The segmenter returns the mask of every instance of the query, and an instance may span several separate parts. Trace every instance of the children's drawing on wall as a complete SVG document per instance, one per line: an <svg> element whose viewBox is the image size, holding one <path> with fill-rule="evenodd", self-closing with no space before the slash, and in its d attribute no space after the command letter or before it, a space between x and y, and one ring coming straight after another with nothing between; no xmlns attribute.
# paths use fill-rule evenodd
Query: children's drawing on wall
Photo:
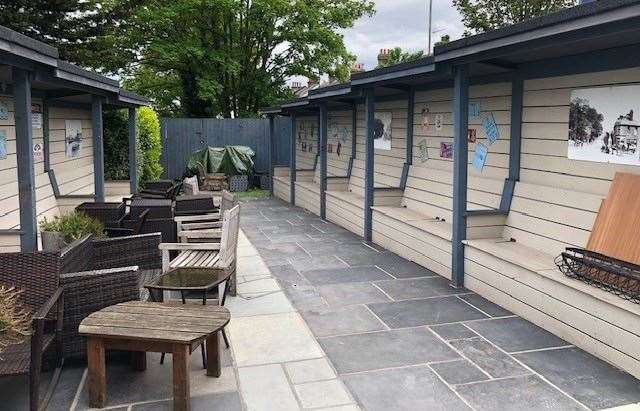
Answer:
<svg viewBox="0 0 640 411"><path fill-rule="evenodd" d="M32 128L35 129L41 129L42 127L42 105L40 104L32 103L31 106L31 110Z"/></svg>
<svg viewBox="0 0 640 411"><path fill-rule="evenodd" d="M500 138L498 127L493 113L487 113L483 119L483 123L482 123L485 134L491 145Z"/></svg>
<svg viewBox="0 0 640 411"><path fill-rule="evenodd" d="M338 157L339 156L341 155L341 150L342 146L341 142L338 142L336 149L336 153Z"/></svg>
<svg viewBox="0 0 640 411"><path fill-rule="evenodd" d="M434 124L435 128L437 131L441 131L443 128L443 124L444 120L443 118L443 114L437 114L435 115Z"/></svg>
<svg viewBox="0 0 640 411"><path fill-rule="evenodd" d="M483 170L486 160L488 152L488 147L481 143L476 144L476 148L472 164L475 169L480 172Z"/></svg>
<svg viewBox="0 0 640 411"><path fill-rule="evenodd" d="M640 111L640 85L631 85L627 86L605 87L572 90L571 95L569 119L568 159L635 165L640 165L640 153L638 149L638 140L640 132L640 122L638 118Z"/></svg>
<svg viewBox="0 0 640 411"><path fill-rule="evenodd" d="M429 117L429 108L425 106L425 107L422 108L421 113L421 128L422 132L427 132L429 127L430 118Z"/></svg>
<svg viewBox="0 0 640 411"><path fill-rule="evenodd" d="M7 143L6 130L0 130L0 160L3 160L7 158Z"/></svg>
<svg viewBox="0 0 640 411"><path fill-rule="evenodd" d="M375 112L374 142L374 148L380 150L391 150L392 130L392 112Z"/></svg>
<svg viewBox="0 0 640 411"><path fill-rule="evenodd" d="M440 157L443 158L451 159L453 156L453 144L449 143L441 142L440 145Z"/></svg>
<svg viewBox="0 0 640 411"><path fill-rule="evenodd" d="M65 153L66 157L71 158L78 157L81 151L82 129L81 120L65 120L65 140L66 146Z"/></svg>
<svg viewBox="0 0 640 411"><path fill-rule="evenodd" d="M425 163L429 159L428 152L428 145L426 139L422 139L419 144L419 148L420 158L421 163Z"/></svg>
<svg viewBox="0 0 640 411"><path fill-rule="evenodd" d="M475 143L477 140L477 133L476 129L468 129L468 142L471 143Z"/></svg>

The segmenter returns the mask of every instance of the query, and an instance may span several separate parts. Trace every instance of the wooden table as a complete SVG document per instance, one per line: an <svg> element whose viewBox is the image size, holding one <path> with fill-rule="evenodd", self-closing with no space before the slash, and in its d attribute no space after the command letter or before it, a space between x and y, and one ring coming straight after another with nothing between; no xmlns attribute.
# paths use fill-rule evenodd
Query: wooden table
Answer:
<svg viewBox="0 0 640 411"><path fill-rule="evenodd" d="M226 308L215 305L165 305L161 303L136 301L130 301L105 308L86 317L79 326L79 333L87 337L88 378L90 407L103 408L106 404L106 382L105 349L133 351L132 364L136 370L143 371L146 367L146 352L171 352L173 359L173 380L174 410L190 410L189 359L192 351L206 339L207 375L217 377L221 375L221 357L218 333L230 321L230 313Z"/></svg>

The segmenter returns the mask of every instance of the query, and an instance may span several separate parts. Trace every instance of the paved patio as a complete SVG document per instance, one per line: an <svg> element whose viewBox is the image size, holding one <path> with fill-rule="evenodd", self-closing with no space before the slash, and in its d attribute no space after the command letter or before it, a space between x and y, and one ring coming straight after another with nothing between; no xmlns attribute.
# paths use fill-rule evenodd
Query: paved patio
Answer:
<svg viewBox="0 0 640 411"><path fill-rule="evenodd" d="M364 244L360 238L335 225L323 222L309 213L274 199L244 203L238 262L239 297L227 300L233 317L228 329L232 348L224 351L222 378L206 378L198 352L192 357L191 376L193 410L294 410L305 409L343 411L370 410L572 410L619 408L626 411L640 408L640 383L635 379L469 291L451 289L446 280L425 269L377 247ZM108 408L115 410L171 410L171 382L170 361L160 366L158 355L149 354L147 372L132 372L127 363L116 358L108 363ZM85 365L79 362L68 362L49 410L84 410L88 408ZM0 379L1 410L26 410L26 377Z"/></svg>

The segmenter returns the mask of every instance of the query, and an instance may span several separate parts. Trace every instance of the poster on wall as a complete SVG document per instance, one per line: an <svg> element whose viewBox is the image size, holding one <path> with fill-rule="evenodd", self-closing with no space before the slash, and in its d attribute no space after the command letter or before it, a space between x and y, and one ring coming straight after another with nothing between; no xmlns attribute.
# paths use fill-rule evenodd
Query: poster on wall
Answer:
<svg viewBox="0 0 640 411"><path fill-rule="evenodd" d="M6 130L0 130L0 160L3 160L7 158L7 143Z"/></svg>
<svg viewBox="0 0 640 411"><path fill-rule="evenodd" d="M429 127L429 108L425 106L425 107L422 108L421 115L421 128L422 132L427 132L427 131Z"/></svg>
<svg viewBox="0 0 640 411"><path fill-rule="evenodd" d="M475 143L477 140L477 133L476 129L468 129L468 142L471 143Z"/></svg>
<svg viewBox="0 0 640 411"><path fill-rule="evenodd" d="M421 163L427 162L429 158L428 155L428 145L426 139L422 139L419 144L420 159Z"/></svg>
<svg viewBox="0 0 640 411"><path fill-rule="evenodd" d="M443 114L437 114L435 115L434 124L435 128L437 131L441 131L443 128L443 124L444 120L443 118Z"/></svg>
<svg viewBox="0 0 640 411"><path fill-rule="evenodd" d="M8 120L9 118L9 109L6 103L5 102L0 100L0 120Z"/></svg>
<svg viewBox="0 0 640 411"><path fill-rule="evenodd" d="M374 142L374 148L378 150L391 150L392 130L392 112L375 112Z"/></svg>
<svg viewBox="0 0 640 411"><path fill-rule="evenodd" d="M481 112L481 107L479 102L470 102L468 106L468 115L470 119L476 119L480 118Z"/></svg>
<svg viewBox="0 0 640 411"><path fill-rule="evenodd" d="M41 129L42 127L42 108L41 104L33 103L32 102L31 108L32 128L35 129Z"/></svg>
<svg viewBox="0 0 640 411"><path fill-rule="evenodd" d="M568 159L631 165L640 165L640 153L638 149L638 140L640 132L640 122L638 118L640 111L640 85L628 85L622 86L579 89L573 90L571 94L569 118Z"/></svg>
<svg viewBox="0 0 640 411"><path fill-rule="evenodd" d="M39 162L44 160L44 154L43 145L40 143L34 143L33 146L33 158L34 162Z"/></svg>
<svg viewBox="0 0 640 411"><path fill-rule="evenodd" d="M490 144L492 144L499 139L499 132L497 124L494 117L493 113L488 113L484 118L482 123L485 134Z"/></svg>
<svg viewBox="0 0 640 411"><path fill-rule="evenodd" d="M71 158L78 157L81 151L82 129L81 120L65 120L65 141L66 145L65 152L66 157Z"/></svg>
<svg viewBox="0 0 640 411"><path fill-rule="evenodd" d="M440 157L443 158L451 159L453 156L453 145L454 144L441 142L440 145Z"/></svg>
<svg viewBox="0 0 640 411"><path fill-rule="evenodd" d="M472 165L476 170L481 172L483 170L486 160L488 152L488 147L481 143L477 143Z"/></svg>

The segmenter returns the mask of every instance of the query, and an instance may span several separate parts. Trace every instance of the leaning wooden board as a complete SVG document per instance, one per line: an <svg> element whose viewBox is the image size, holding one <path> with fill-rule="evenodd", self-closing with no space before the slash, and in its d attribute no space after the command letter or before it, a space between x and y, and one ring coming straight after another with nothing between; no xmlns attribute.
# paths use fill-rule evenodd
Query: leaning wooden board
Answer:
<svg viewBox="0 0 640 411"><path fill-rule="evenodd" d="M586 248L624 261L640 264L640 175L627 173L616 173L606 198L602 203Z"/></svg>

